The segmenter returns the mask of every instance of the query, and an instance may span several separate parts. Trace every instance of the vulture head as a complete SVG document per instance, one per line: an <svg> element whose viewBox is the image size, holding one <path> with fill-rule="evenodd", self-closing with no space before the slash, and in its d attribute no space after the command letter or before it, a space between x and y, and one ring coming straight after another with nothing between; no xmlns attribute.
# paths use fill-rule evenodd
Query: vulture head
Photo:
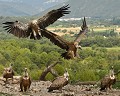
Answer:
<svg viewBox="0 0 120 96"><path fill-rule="evenodd" d="M24 77L28 77L27 68L25 68L24 71Z"/></svg>
<svg viewBox="0 0 120 96"><path fill-rule="evenodd" d="M66 68L64 75L64 79L65 77L68 81L69 77L69 74Z"/></svg>
<svg viewBox="0 0 120 96"><path fill-rule="evenodd" d="M115 74L114 76L115 72L114 74L114 69L112 65L109 75L111 79L115 79Z"/></svg>

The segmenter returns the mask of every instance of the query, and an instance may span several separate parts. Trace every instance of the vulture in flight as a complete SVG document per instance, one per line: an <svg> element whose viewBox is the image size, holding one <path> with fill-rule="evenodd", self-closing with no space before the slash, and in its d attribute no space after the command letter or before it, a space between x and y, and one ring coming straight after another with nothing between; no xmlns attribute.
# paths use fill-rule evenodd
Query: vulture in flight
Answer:
<svg viewBox="0 0 120 96"><path fill-rule="evenodd" d="M50 25L51 24L52 24L58 19L66 14L68 14L71 12L67 10L70 8L69 5L65 5L67 6L64 6L58 9L49 11L47 14L42 17L38 19L33 20L26 24L24 24L19 21L11 22L6 22L2 24L6 24L2 27L6 29L4 30L7 30L7 32L12 34L20 38L21 37L23 38L30 37L30 39L40 39L41 37L41 29L43 29Z"/></svg>
<svg viewBox="0 0 120 96"><path fill-rule="evenodd" d="M116 80L116 78L114 72L113 65L110 71L109 75L105 76L101 81L101 86L99 87L101 87L100 91L106 90L106 92L109 87L110 91L112 89L112 85L115 84Z"/></svg>
<svg viewBox="0 0 120 96"><path fill-rule="evenodd" d="M66 59L72 59L76 57L80 57L79 56L77 52L77 49L82 47L79 45L79 44L81 40L81 38L84 34L85 36L85 34L88 30L88 28L86 23L85 16L83 20L82 19L83 23L81 27L81 29L75 40L72 42L70 42L57 35L56 34L49 31L45 29L41 29L41 35L49 39L50 39L51 43L52 42L59 47L66 50L67 51L60 56L64 57Z"/></svg>
<svg viewBox="0 0 120 96"><path fill-rule="evenodd" d="M55 78L50 86L49 88L48 86L48 92L50 92L54 90L58 90L62 91L62 87L63 87L68 84L69 76L69 74L67 70L65 70L65 72L63 76L58 76L60 77Z"/></svg>
<svg viewBox="0 0 120 96"><path fill-rule="evenodd" d="M23 75L20 79L20 86L21 92L25 91L26 92L30 87L31 83L31 79L28 74L27 69L26 67L24 71L24 77Z"/></svg>

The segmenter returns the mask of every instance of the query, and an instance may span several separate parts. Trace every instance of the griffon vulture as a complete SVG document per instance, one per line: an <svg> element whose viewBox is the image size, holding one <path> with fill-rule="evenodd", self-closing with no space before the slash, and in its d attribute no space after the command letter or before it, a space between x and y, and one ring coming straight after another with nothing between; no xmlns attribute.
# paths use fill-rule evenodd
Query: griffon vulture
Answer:
<svg viewBox="0 0 120 96"><path fill-rule="evenodd" d="M68 72L67 71L66 69L65 72L63 76L58 76L60 77L55 78L50 86L49 88L48 86L48 92L50 92L54 90L58 90L62 91L62 87L63 87L68 84L69 76Z"/></svg>
<svg viewBox="0 0 120 96"><path fill-rule="evenodd" d="M25 68L24 73L24 74L20 79L20 86L21 92L25 91L25 92L29 89L31 84L31 80L28 74L27 69L28 68Z"/></svg>
<svg viewBox="0 0 120 96"><path fill-rule="evenodd" d="M66 14L68 14L71 12L67 10L70 8L67 4L66 6L64 6L58 9L54 10L52 10L42 17L38 19L33 20L26 24L24 24L19 21L11 22L6 22L2 24L4 24L6 25L2 27L6 29L4 30L7 30L7 32L12 34L20 38L21 37L23 38L30 37L30 39L40 39L41 37L41 30L39 29L43 29L45 28L51 24L52 24L58 19Z"/></svg>
<svg viewBox="0 0 120 96"><path fill-rule="evenodd" d="M49 39L50 39L51 43L52 41L53 43L61 48L66 50L66 52L62 54L62 58L63 57L66 59L72 59L76 57L78 57L77 49L82 47L80 46L79 45L79 44L81 40L82 35L84 35L88 30L88 28L86 23L85 16L83 22L83 23L81 27L81 29L75 40L72 42L67 41L61 37L57 35L56 34L49 31L45 29L41 29L41 35Z"/></svg>
<svg viewBox="0 0 120 96"><path fill-rule="evenodd" d="M12 65L11 63L9 68L4 68L3 77L4 79L5 77L6 81L7 83L8 78L12 78L12 82L13 80L14 72L12 68L13 64Z"/></svg>
<svg viewBox="0 0 120 96"><path fill-rule="evenodd" d="M114 73L114 70L112 65L112 69L110 71L109 75L104 77L101 81L101 86L99 87L101 87L100 91L105 90L107 91L108 87L111 91L112 87L112 85L115 84L116 80Z"/></svg>

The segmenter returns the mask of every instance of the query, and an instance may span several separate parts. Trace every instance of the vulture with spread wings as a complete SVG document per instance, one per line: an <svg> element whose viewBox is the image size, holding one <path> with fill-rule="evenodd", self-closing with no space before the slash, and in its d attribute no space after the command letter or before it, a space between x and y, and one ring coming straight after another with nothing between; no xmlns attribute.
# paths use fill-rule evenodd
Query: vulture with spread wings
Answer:
<svg viewBox="0 0 120 96"><path fill-rule="evenodd" d="M2 27L6 29L4 30L7 30L7 32L12 34L20 38L21 37L23 38L30 37L30 39L40 39L41 37L41 29L43 29L50 25L51 24L52 24L58 19L66 14L68 14L71 12L67 10L70 8L67 4L66 6L64 6L58 9L49 11L47 14L40 18L35 20L33 20L26 24L24 24L18 21L12 22L6 22L2 24L4 24L6 25Z"/></svg>
<svg viewBox="0 0 120 96"><path fill-rule="evenodd" d="M49 31L45 29L41 29L41 35L49 39L50 39L51 43L52 41L53 43L61 48L66 50L66 52L62 54L62 58L63 57L66 59L71 59L77 57L78 57L77 49L82 47L80 45L79 47L80 40L81 42L81 38L88 30L88 29L85 18L84 16L82 27L81 25L81 29L75 40L72 42L67 41L61 37L57 35L56 34Z"/></svg>

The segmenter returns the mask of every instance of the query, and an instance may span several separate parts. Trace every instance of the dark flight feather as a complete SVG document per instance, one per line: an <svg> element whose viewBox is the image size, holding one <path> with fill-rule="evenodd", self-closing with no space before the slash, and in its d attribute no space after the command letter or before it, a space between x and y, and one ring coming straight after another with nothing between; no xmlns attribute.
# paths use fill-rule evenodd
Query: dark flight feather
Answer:
<svg viewBox="0 0 120 96"><path fill-rule="evenodd" d="M30 23L24 24L18 21L12 22L6 22L2 24L6 25L2 27L6 29L4 30L7 30L7 32L16 36L20 38L21 37L23 38L30 37L30 39L39 39L41 38L40 34L41 34L40 30L41 28L45 28L51 24L52 24L58 19L66 14L68 14L71 12L67 10L70 8L67 4L66 6L64 6L55 10L52 10L47 13L47 14L40 18L32 21Z"/></svg>
<svg viewBox="0 0 120 96"><path fill-rule="evenodd" d="M49 12L45 15L36 21L38 21L38 26L41 28L45 28L51 24L52 24L58 19L66 14L69 14L71 12L67 10L70 8L69 5L65 5L67 6L64 6L58 9L54 10L53 10Z"/></svg>
<svg viewBox="0 0 120 96"><path fill-rule="evenodd" d="M85 16L83 20L82 19L83 25L82 24L81 29L79 33L74 41L74 42L78 42L78 44L81 40L81 37L87 33L88 32L88 28L86 23Z"/></svg>
<svg viewBox="0 0 120 96"><path fill-rule="evenodd" d="M56 45L63 49L66 49L67 51L68 47L68 43L70 43L61 37L57 35L56 34L49 31L45 29L41 29L42 33L41 31L41 35L49 39L50 39L50 41L54 43Z"/></svg>
<svg viewBox="0 0 120 96"><path fill-rule="evenodd" d="M41 29L41 35L49 39L50 39L50 41L59 47L66 50L68 52L63 53L62 56L67 59L72 59L70 58L78 57L77 52L77 48L81 47L78 45L81 40L82 36L88 31L88 28L86 23L85 16L83 22L83 23L81 27L81 29L78 35L74 41L72 42L70 42L61 37L56 34L49 31L45 29Z"/></svg>
<svg viewBox="0 0 120 96"><path fill-rule="evenodd" d="M41 31L41 35L49 39L50 39L50 41L54 43L56 45L63 49L69 50L67 49L69 49L69 45L73 42L70 42L61 37L56 34L45 29L41 29L42 33ZM80 31L74 42L80 42L81 36L82 35L83 35L88 31L88 27L87 27L85 18L84 17L82 28L81 27L82 31L81 29Z"/></svg>

